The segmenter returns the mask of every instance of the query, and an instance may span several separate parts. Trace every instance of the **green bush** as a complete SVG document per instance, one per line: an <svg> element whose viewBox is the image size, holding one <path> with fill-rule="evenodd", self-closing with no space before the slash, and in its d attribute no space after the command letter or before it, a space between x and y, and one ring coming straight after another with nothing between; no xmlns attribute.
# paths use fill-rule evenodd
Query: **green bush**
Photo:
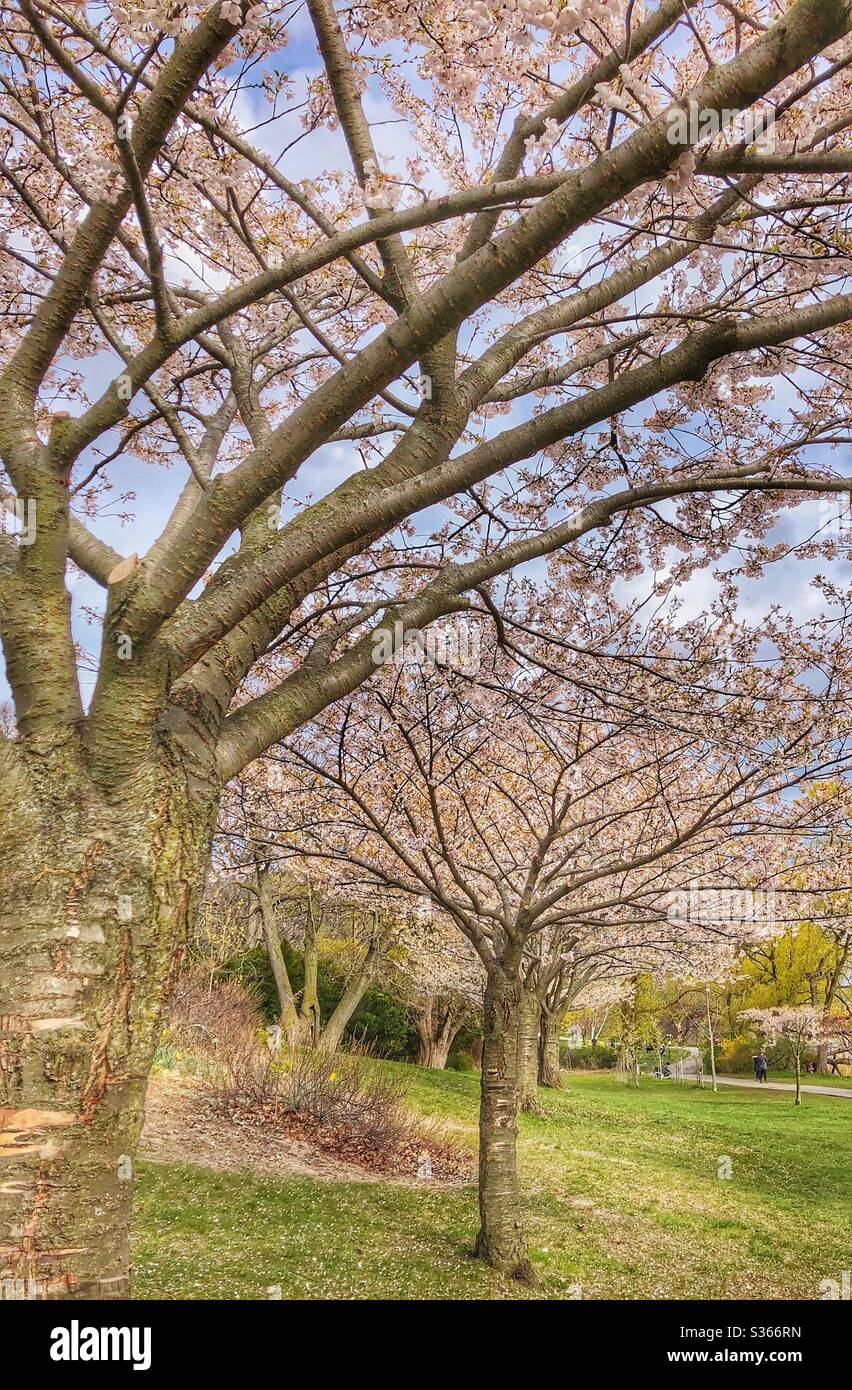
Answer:
<svg viewBox="0 0 852 1390"><path fill-rule="evenodd" d="M560 1047L560 1066L566 1070L612 1069L617 1065L618 1054L616 1049L599 1044L593 1044L579 1047L568 1047L564 1045Z"/></svg>
<svg viewBox="0 0 852 1390"><path fill-rule="evenodd" d="M412 1060L416 1054L416 1032L406 1007L381 989L374 987L366 991L345 1032L345 1036L371 1047L377 1054L392 1060ZM219 970L219 978L235 978L252 986L258 997L265 1022L277 1022L279 1007L274 978L265 946L259 945L234 958ZM323 1024L327 1021L340 999L345 983L344 975L330 962L321 960L318 971L317 990ZM294 950L286 940L282 940L282 950L293 990L298 995L304 985L304 968L302 954Z"/></svg>
<svg viewBox="0 0 852 1390"><path fill-rule="evenodd" d="M476 1068L474 1061L469 1053L462 1051L452 1053L448 1059L446 1069L459 1072L474 1072Z"/></svg>
<svg viewBox="0 0 852 1390"><path fill-rule="evenodd" d="M411 1060L416 1056L416 1034L407 1007L379 988L371 988L366 991L346 1030L346 1036L370 1046L378 1054L390 1060L400 1061ZM343 988L343 981L337 976L335 1004Z"/></svg>

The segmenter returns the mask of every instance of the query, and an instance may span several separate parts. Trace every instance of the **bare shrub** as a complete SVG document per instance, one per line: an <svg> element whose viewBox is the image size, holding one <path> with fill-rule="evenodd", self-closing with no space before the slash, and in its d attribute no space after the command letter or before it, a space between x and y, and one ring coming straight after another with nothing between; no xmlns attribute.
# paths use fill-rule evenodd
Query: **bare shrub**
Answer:
<svg viewBox="0 0 852 1390"><path fill-rule="evenodd" d="M302 1050L291 1055L289 1070L281 1076L284 1107L288 1113L304 1115L314 1120L319 1127L341 1129L348 1134L379 1145L393 1145L412 1131L412 1118L404 1106L405 1088L401 1079L368 1068L361 1058L351 1055L339 1055L330 1065L327 1057L309 1050Z"/></svg>
<svg viewBox="0 0 852 1390"><path fill-rule="evenodd" d="M239 1048L220 1054L217 1067L207 1082L214 1110L231 1118L306 1139L344 1159L379 1172L415 1175L426 1150L437 1179L468 1177L472 1168L470 1155L447 1143L434 1124L410 1113L404 1104L405 1088L402 1078L388 1074L360 1055L339 1054L332 1058L309 1049L274 1052L256 1041L253 1048Z"/></svg>
<svg viewBox="0 0 852 1390"><path fill-rule="evenodd" d="M261 1043L256 1034L235 1035L228 1043L217 1046L213 1051L214 1067L208 1077L208 1088L217 1109L233 1114L238 1112L264 1120L273 1119L286 1110L282 1093L282 1061L280 1053L275 1053Z"/></svg>
<svg viewBox="0 0 852 1390"><path fill-rule="evenodd" d="M364 1044L352 1052L331 1056L309 1049L272 1049L268 1044L256 993L233 978L216 984L202 965L191 967L180 977L167 1029L168 1044L189 1053L199 1064L192 1070L205 1089L213 1110L239 1122L306 1139L344 1159L381 1172L416 1174L424 1150L428 1150L437 1178L469 1176L470 1156L445 1143L434 1125L411 1114L405 1106L405 1080L379 1067Z"/></svg>
<svg viewBox="0 0 852 1390"><path fill-rule="evenodd" d="M257 1046L257 1032L263 1027L259 999L256 991L234 979L213 983L203 965L193 964L179 977L168 1022L169 1038L178 1045L189 1049L220 1053L234 1047Z"/></svg>

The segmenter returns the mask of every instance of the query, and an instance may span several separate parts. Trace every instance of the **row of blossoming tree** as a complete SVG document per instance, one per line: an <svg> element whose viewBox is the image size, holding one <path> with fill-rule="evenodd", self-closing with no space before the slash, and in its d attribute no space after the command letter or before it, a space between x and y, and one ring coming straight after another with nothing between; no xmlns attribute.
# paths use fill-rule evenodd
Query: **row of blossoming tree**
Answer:
<svg viewBox="0 0 852 1390"><path fill-rule="evenodd" d="M558 555L560 588L589 602L615 580L671 589L716 564L723 610L746 581L787 558L846 545L831 527L831 497L851 490L839 461L849 394L850 0L575 0L301 3L2 0L0 7L0 336L0 638L12 703L0 737L0 1278L36 1282L44 1297L125 1296L129 1286L130 1175L152 1059L204 886L222 791L252 763L348 700L375 674L377 645L480 601L498 624L509 575ZM526 1267L511 1177L513 1099L492 1020L544 986L575 932L552 900L562 834L579 834L557 770L566 753L516 736L494 750L510 802L540 841L528 892L510 853L470 829L470 866L398 845L452 902L489 973L481 1254L510 1269ZM758 771L775 797L788 744L807 762L824 731L779 687L779 720L743 681L743 727L718 715L718 769L698 759L663 775L657 801L638 773L623 867L583 868L571 893L595 892L590 930L606 934L619 910L653 939L653 873L636 848L644 815L665 847L662 823L679 807L701 856L705 820L731 825ZM669 705L665 654L640 648L633 732L620 725L621 687L578 737L579 763L606 764L609 746L640 766L653 704ZM705 739L711 690L693 681L698 707L678 709L660 740ZM511 872L518 926L499 893L482 898L486 857L497 853ZM477 805L458 762L459 835ZM826 663L845 599L827 591ZM616 809L593 780L588 791L605 826ZM785 514L807 516L825 502L816 537ZM840 690L825 680L828 721Z"/></svg>
<svg viewBox="0 0 852 1390"><path fill-rule="evenodd" d="M558 1038L565 1011L607 988L616 994L643 973L709 985L731 976L743 949L785 930L787 914L802 912L802 895L786 893L776 914L775 886L811 875L819 853L814 837L848 810L843 773L852 749L824 688L815 697L806 684L826 652L823 633L807 661L805 634L739 628L732 641L709 640L706 625L637 624L636 615L610 608L597 617L561 601L555 590L505 598L498 630L483 603L476 672L409 660L389 663L357 697L343 701L263 759L242 788L246 843L256 835L287 870L419 903L425 898L479 958L485 986L480 1128L480 1251L500 1268L530 1278L516 1168L516 1111L537 1106L538 1084L559 1085ZM546 636L535 627L538 606L548 614ZM837 646L838 679L848 658Z"/></svg>

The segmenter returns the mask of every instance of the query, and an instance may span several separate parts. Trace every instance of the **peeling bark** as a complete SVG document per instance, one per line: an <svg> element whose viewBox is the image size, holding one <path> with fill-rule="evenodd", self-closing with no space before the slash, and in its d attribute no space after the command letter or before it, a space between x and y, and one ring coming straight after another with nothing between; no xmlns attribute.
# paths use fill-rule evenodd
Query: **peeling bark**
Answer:
<svg viewBox="0 0 852 1390"><path fill-rule="evenodd" d="M0 1279L44 1298L114 1298L128 1295L130 1268L129 1235L135 1158L148 1076L166 1008L184 950L186 925L204 883L212 821L211 804L194 799L169 759L154 757L127 788L120 782L112 796L94 788L85 776L50 768L49 758L27 770L14 828L7 823L2 838L4 888L0 919Z"/></svg>

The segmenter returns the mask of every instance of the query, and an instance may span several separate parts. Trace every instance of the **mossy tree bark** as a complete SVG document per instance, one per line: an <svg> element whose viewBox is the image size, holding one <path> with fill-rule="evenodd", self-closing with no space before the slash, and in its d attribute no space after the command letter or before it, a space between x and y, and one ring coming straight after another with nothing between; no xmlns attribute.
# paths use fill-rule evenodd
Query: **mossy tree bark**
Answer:
<svg viewBox="0 0 852 1390"><path fill-rule="evenodd" d="M187 923L204 887L215 799L189 784L173 745L156 746L132 778L97 788L66 746L63 759L5 768L18 789L16 823L3 832L4 891L0 916L0 1278L44 1298L110 1298L127 1296L130 1270L129 1233L135 1159L148 1074L185 945Z"/></svg>

